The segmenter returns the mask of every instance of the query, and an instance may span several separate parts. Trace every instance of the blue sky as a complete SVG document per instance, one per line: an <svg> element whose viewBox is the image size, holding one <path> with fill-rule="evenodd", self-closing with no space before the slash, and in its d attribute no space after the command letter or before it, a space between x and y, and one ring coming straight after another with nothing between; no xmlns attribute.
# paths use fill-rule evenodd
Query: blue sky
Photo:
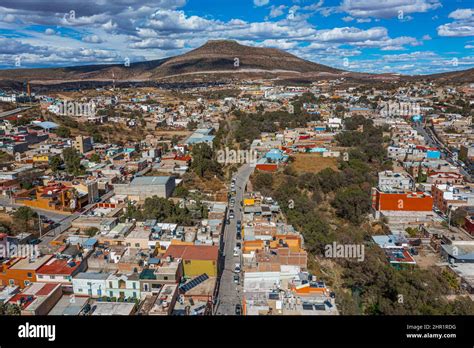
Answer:
<svg viewBox="0 0 474 348"><path fill-rule="evenodd" d="M74 0L2 0L0 4L0 69L82 65L90 64L121 63L128 59L132 62L173 56L200 46L210 39L232 39L248 45L279 48L309 60L347 70L380 73L424 74L474 68L474 0L199 0L104 0L89 2Z"/></svg>

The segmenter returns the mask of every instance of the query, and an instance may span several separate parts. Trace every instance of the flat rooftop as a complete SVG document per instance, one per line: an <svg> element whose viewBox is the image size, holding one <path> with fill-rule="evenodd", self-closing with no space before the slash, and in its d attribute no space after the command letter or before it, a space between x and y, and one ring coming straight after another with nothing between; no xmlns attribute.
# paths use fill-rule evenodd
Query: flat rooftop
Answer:
<svg viewBox="0 0 474 348"><path fill-rule="evenodd" d="M46 263L49 259L53 257L53 255L44 255L33 260L33 262L31 258L23 258L10 267L10 269L15 270L36 270Z"/></svg>

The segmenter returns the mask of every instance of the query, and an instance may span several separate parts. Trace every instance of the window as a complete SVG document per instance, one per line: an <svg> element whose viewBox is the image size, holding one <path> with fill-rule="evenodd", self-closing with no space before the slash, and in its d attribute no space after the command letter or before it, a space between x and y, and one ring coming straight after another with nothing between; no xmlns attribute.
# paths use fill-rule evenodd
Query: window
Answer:
<svg viewBox="0 0 474 348"><path fill-rule="evenodd" d="M112 288L113 286L112 282L110 281L109 283L109 287Z"/></svg>
<svg viewBox="0 0 474 348"><path fill-rule="evenodd" d="M28 272L27 275L28 278L32 278L32 273L30 272Z"/></svg>
<svg viewBox="0 0 474 348"><path fill-rule="evenodd" d="M133 284L133 289L136 289L136 283L135 282L131 283Z"/></svg>
<svg viewBox="0 0 474 348"><path fill-rule="evenodd" d="M168 280L168 276L164 276L164 280Z"/></svg>
<svg viewBox="0 0 474 348"><path fill-rule="evenodd" d="M113 291L109 291L109 296L112 297L113 297Z"/></svg>
<svg viewBox="0 0 474 348"><path fill-rule="evenodd" d="M27 286L31 284L31 282L27 280L25 280L24 283L25 286Z"/></svg>
<svg viewBox="0 0 474 348"><path fill-rule="evenodd" d="M189 264L192 262L189 260L185 260L185 264Z"/></svg>
<svg viewBox="0 0 474 348"><path fill-rule="evenodd" d="M44 278L43 275L38 275L39 280L40 279L43 279Z"/></svg>
<svg viewBox="0 0 474 348"><path fill-rule="evenodd" d="M77 291L82 293L83 291L83 289L77 289L79 290Z"/></svg>
<svg viewBox="0 0 474 348"><path fill-rule="evenodd" d="M15 281L12 279L10 279L9 282L10 286L14 286L15 285Z"/></svg>
<svg viewBox="0 0 474 348"><path fill-rule="evenodd" d="M136 248L140 247L140 243L135 243L135 247L138 247Z"/></svg>
<svg viewBox="0 0 474 348"><path fill-rule="evenodd" d="M136 292L133 292L133 297L136 298L137 296Z"/></svg>
<svg viewBox="0 0 474 348"><path fill-rule="evenodd" d="M97 295L100 296L102 296L102 290L99 288L97 291Z"/></svg>
<svg viewBox="0 0 474 348"><path fill-rule="evenodd" d="M55 279L55 277L56 276L52 275L51 274L50 279Z"/></svg>

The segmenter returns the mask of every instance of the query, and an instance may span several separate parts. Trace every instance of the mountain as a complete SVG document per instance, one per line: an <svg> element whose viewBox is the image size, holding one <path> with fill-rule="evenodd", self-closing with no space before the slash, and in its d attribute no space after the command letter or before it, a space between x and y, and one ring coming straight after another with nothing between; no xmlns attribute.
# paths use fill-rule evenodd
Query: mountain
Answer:
<svg viewBox="0 0 474 348"><path fill-rule="evenodd" d="M446 81L472 82L474 69L433 75L417 76L404 76L396 74L376 74L349 72L305 60L279 49L245 46L234 41L224 40L211 40L202 46L181 55L164 59L133 63L127 67L123 64L111 64L56 68L0 70L0 87L8 85L12 87L27 80L40 85L51 85L69 83L103 82L107 83L113 80L120 82L142 82L146 81L169 82L212 81L220 80L224 78L276 78L287 81L311 81L343 77L361 82L377 82L416 79L438 79Z"/></svg>
<svg viewBox="0 0 474 348"><path fill-rule="evenodd" d="M134 63L127 67L121 64L103 65L93 65L74 67L56 68L22 69L0 70L0 80L20 81L31 80L35 82L50 83L75 80L110 80L114 79L126 81L160 80L170 78L183 77L192 78L192 75L208 75L212 74L229 75L257 75L261 74L280 75L300 75L315 76L329 74L339 74L343 71L319 64L304 60L286 52L273 48L265 48L245 46L234 41L220 40L212 40L198 48L181 55L165 59Z"/></svg>

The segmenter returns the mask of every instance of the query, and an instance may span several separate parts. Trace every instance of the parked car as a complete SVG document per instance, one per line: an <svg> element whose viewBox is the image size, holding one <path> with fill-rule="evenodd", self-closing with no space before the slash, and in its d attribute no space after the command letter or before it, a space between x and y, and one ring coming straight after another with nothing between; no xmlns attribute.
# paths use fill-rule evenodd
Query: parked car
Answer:
<svg viewBox="0 0 474 348"><path fill-rule="evenodd" d="M231 219L234 219L235 217L234 213L232 211L229 215L230 220Z"/></svg>
<svg viewBox="0 0 474 348"><path fill-rule="evenodd" d="M238 249L241 249L241 244L242 243L238 242L237 241L236 246Z"/></svg>
<svg viewBox="0 0 474 348"><path fill-rule="evenodd" d="M242 315L242 306L240 304L236 304L235 309L235 314L238 315Z"/></svg>
<svg viewBox="0 0 474 348"><path fill-rule="evenodd" d="M233 256L238 257L239 255L239 250L236 246L234 249Z"/></svg>
<svg viewBox="0 0 474 348"><path fill-rule="evenodd" d="M237 232L237 236L236 234L237 240L241 240L242 238L241 233L239 232Z"/></svg>
<svg viewBox="0 0 474 348"><path fill-rule="evenodd" d="M240 263L236 263L234 268L234 272L236 273L240 273L241 271Z"/></svg>
<svg viewBox="0 0 474 348"><path fill-rule="evenodd" d="M240 278L238 274L235 274L233 278L234 282L234 283L238 284L240 280Z"/></svg>

